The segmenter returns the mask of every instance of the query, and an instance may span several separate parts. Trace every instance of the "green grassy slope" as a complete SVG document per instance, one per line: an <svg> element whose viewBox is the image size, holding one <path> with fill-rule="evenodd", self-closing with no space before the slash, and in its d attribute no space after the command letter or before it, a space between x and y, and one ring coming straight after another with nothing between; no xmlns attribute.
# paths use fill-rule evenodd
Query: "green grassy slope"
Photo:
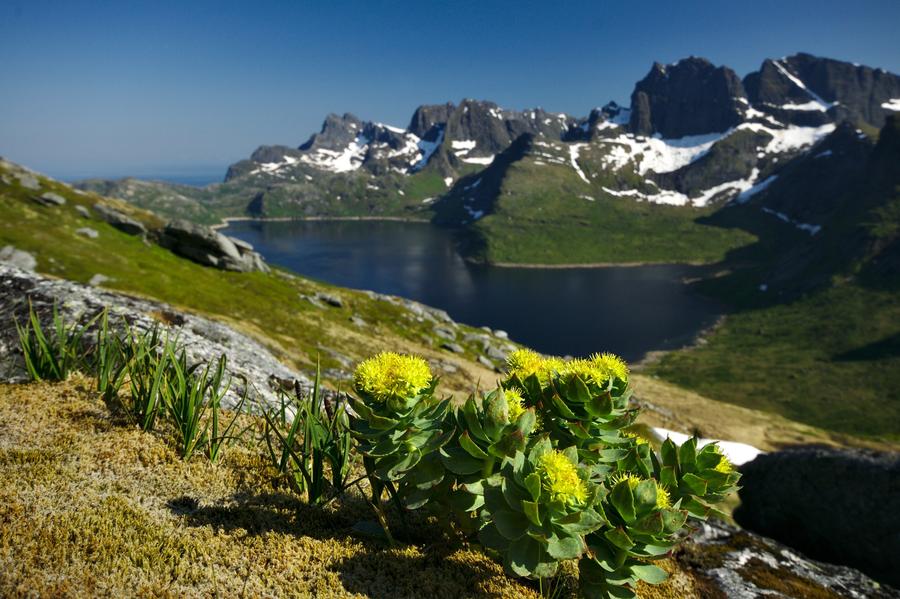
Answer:
<svg viewBox="0 0 900 599"><path fill-rule="evenodd" d="M440 339L433 330L434 324L418 317L402 306L370 297L364 293L335 287L280 271L269 274L227 272L197 265L139 237L129 236L95 218L87 219L76 213L75 206L111 201L92 194L77 194L67 186L39 176L43 188L39 193L22 188L14 178L11 184L0 183L0 247L9 244L36 255L39 272L85 283L96 273L109 277L105 287L170 303L176 307L222 320L258 338L286 362L307 372L314 368L317 356L321 355L323 369L342 366L332 352L337 352L355 362L383 349L413 352L458 366L458 372L441 372L451 390L471 392L471 380L494 381L495 373L476 362L475 346L465 343L466 354L458 355L439 349ZM325 292L341 297L343 308L317 307L303 297ZM66 206L44 207L30 198L45 191L53 191L67 198ZM119 202L112 201L118 208L145 222L151 229L162 224L157 217ZM91 227L100 233L96 240L75 233L80 227ZM361 328L349 320L355 314L368 324ZM482 332L461 325L460 334Z"/></svg>
<svg viewBox="0 0 900 599"><path fill-rule="evenodd" d="M494 263L572 264L577 263L690 262L712 262L722 259L729 250L752 242L754 238L744 231L722 229L698 223L698 219L709 214L710 210L642 203L628 198L616 198L601 190L602 182L586 184L570 166L538 164L530 157L512 164L507 171L492 212L472 225L472 257Z"/></svg>
<svg viewBox="0 0 900 599"><path fill-rule="evenodd" d="M818 235L811 236L760 211L757 205L731 208L716 215L714 222L722 227L744 226L758 235L759 243L732 253L729 261L734 270L724 276L699 283L699 290L730 303L735 311L701 346L665 355L650 371L660 377L719 400L782 414L789 418L833 430L900 441L900 182L896 165L900 163L900 121L889 122L865 168L828 197L819 197L816 201L837 207ZM759 201L784 201L777 194L794 195L794 188L773 186Z"/></svg>

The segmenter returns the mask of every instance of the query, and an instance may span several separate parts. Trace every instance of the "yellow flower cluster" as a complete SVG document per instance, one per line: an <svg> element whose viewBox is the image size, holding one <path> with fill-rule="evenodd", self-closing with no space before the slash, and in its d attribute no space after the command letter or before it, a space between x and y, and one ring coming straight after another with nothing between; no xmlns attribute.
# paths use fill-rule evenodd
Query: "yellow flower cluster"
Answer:
<svg viewBox="0 0 900 599"><path fill-rule="evenodd" d="M588 359L577 359L567 362L561 370L561 375L566 378L576 376L586 383L593 383L597 385L605 385L611 378L617 378L627 382L629 373L628 368L624 361L612 354L606 353L602 354L595 354Z"/></svg>
<svg viewBox="0 0 900 599"><path fill-rule="evenodd" d="M524 399L519 391L513 388L504 390L504 396L506 400L509 420L512 424L516 421L520 415L526 411L524 404Z"/></svg>
<svg viewBox="0 0 900 599"><path fill-rule="evenodd" d="M582 503L587 499L588 492L585 483L579 476L577 466L562 452L555 450L543 455L540 459L540 472L544 487L550 494L552 499L558 501L569 504Z"/></svg>
<svg viewBox="0 0 900 599"><path fill-rule="evenodd" d="M357 390L381 402L385 402L393 397L406 398L414 397L428 387L432 379L432 374L428 365L422 358L415 356L398 354L393 352L382 352L360 363L356 369L354 376L354 383Z"/></svg>
<svg viewBox="0 0 900 599"><path fill-rule="evenodd" d="M530 349L518 349L509 354L507 360L508 372L509 376L516 375L523 380L535 373L543 386L548 384L551 374L563 368L565 363L562 359L554 357L545 357Z"/></svg>
<svg viewBox="0 0 900 599"><path fill-rule="evenodd" d="M645 479L637 475L630 473L625 472L614 475L610 479L610 488L614 487L622 482L626 482L632 491ZM671 498L669 492L664 486L657 482L656 487L656 508L665 509L671 507Z"/></svg>

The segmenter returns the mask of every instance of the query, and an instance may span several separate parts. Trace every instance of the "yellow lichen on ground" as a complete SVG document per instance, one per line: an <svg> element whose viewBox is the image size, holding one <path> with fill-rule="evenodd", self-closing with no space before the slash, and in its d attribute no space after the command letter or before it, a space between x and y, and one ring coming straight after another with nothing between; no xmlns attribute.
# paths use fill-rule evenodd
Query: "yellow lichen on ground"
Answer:
<svg viewBox="0 0 900 599"><path fill-rule="evenodd" d="M536 596L535 590L503 575L502 567L480 552L444 542L439 536L394 549L352 533L354 522L372 517L361 500L325 509L311 507L274 485L260 448L250 443L230 449L221 465L210 465L204 457L182 463L167 436L142 432L113 416L91 390L91 381L77 376L58 384L0 385L0 596L226 596L521 597Z"/></svg>

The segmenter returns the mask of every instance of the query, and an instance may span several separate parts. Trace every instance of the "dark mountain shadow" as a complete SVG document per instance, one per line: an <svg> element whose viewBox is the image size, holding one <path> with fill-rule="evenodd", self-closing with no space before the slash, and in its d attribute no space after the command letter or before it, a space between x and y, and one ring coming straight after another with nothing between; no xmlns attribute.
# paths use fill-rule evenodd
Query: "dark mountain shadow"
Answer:
<svg viewBox="0 0 900 599"><path fill-rule="evenodd" d="M853 361L868 361L896 357L900 356L900 333L898 333L880 340L833 356L832 360L850 362Z"/></svg>

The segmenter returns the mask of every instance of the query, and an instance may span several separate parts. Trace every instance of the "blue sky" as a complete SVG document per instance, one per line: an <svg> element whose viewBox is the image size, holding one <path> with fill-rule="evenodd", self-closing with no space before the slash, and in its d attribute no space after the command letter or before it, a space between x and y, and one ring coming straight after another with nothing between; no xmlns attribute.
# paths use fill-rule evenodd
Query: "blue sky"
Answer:
<svg viewBox="0 0 900 599"><path fill-rule="evenodd" d="M0 99L0 155L59 177L134 175L180 172L218 172L262 144L298 145L319 128L327 112L353 112L360 117L405 127L416 105L470 97L493 100L509 108L539 107L581 115L611 99L627 103L634 83L645 75L653 61L670 62L692 54L733 67L741 76L757 68L763 59L804 51L900 72L900 48L896 35L900 4L897 0L865 1L646 1L501 2L458 0L451 2L320 1L316 2L233 1L79 1L5 0L0 3L0 55L4 70Z"/></svg>

